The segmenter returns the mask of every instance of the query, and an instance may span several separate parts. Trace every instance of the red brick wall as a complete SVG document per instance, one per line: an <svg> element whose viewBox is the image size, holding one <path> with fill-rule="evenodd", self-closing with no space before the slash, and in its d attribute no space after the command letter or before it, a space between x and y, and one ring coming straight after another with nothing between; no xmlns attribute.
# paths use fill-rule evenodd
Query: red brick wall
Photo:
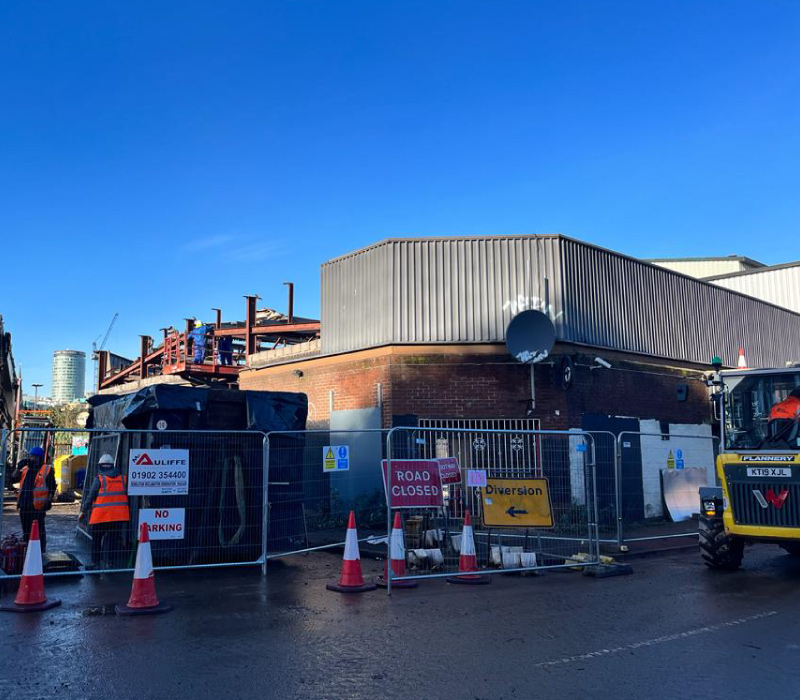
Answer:
<svg viewBox="0 0 800 700"><path fill-rule="evenodd" d="M388 366L385 358L373 360L361 360L331 364L303 362L240 373L239 386L243 389L301 392L308 396L309 404L308 427L327 427L330 419L330 391L333 391L333 410L341 410L374 407L378 405L377 384L383 384L385 410L388 391ZM299 377L295 374L296 369L304 375Z"/></svg>
<svg viewBox="0 0 800 700"><path fill-rule="evenodd" d="M305 392L309 398L309 427L327 426L329 418L329 391L334 390L334 410L374 407L378 404L377 383L382 385L384 426L391 425L393 415L411 414L429 418L524 418L530 396L530 369L513 361L503 352L492 349L475 352L436 348L424 349L384 348L328 358L320 358L244 372L240 376L240 388ZM543 429L563 429L580 427L583 412L664 420L674 423L700 423L709 421L708 394L696 371L664 366L629 356L603 354L613 365L613 369L589 368L593 358L576 352L572 354L575 363L572 386L567 391L560 387L556 367L540 364L534 368L536 383L536 407L531 417L540 418ZM689 385L689 398L684 403L677 400L678 384ZM295 370L303 371L303 377L296 377Z"/></svg>

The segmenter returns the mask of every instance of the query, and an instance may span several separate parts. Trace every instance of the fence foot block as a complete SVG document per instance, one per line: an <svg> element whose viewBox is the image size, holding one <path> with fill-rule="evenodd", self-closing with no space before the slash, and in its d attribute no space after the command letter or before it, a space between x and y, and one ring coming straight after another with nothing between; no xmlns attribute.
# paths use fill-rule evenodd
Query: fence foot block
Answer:
<svg viewBox="0 0 800 700"><path fill-rule="evenodd" d="M596 566L586 568L583 572L585 576L590 576L596 578L606 578L625 575L629 575L633 573L633 569L630 565L617 563L609 565L603 564Z"/></svg>

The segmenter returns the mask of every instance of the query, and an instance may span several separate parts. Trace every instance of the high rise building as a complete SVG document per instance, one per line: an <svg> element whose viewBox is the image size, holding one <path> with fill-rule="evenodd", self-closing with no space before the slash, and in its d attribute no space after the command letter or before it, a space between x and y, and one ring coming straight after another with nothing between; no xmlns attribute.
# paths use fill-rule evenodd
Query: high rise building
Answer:
<svg viewBox="0 0 800 700"><path fill-rule="evenodd" d="M84 352L71 350L54 351L51 397L57 403L64 403L83 398L85 389L85 364L86 356Z"/></svg>

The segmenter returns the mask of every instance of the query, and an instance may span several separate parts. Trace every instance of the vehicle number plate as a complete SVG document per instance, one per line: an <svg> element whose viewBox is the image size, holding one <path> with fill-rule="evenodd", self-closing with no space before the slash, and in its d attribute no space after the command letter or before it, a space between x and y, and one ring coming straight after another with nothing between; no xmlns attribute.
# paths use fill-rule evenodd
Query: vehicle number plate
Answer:
<svg viewBox="0 0 800 700"><path fill-rule="evenodd" d="M747 477L787 478L791 477L791 469L778 467L747 467Z"/></svg>

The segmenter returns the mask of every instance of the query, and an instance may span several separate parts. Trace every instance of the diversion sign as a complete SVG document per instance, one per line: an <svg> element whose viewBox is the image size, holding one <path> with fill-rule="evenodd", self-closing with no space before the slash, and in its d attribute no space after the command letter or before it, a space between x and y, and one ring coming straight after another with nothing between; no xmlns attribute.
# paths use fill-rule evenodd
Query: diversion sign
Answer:
<svg viewBox="0 0 800 700"><path fill-rule="evenodd" d="M128 496L155 495L188 495L189 449L132 449L129 453L128 476Z"/></svg>
<svg viewBox="0 0 800 700"><path fill-rule="evenodd" d="M547 479L497 479L489 478L486 485L482 490L483 514L484 525L498 527L553 527L553 522L548 483Z"/></svg>

